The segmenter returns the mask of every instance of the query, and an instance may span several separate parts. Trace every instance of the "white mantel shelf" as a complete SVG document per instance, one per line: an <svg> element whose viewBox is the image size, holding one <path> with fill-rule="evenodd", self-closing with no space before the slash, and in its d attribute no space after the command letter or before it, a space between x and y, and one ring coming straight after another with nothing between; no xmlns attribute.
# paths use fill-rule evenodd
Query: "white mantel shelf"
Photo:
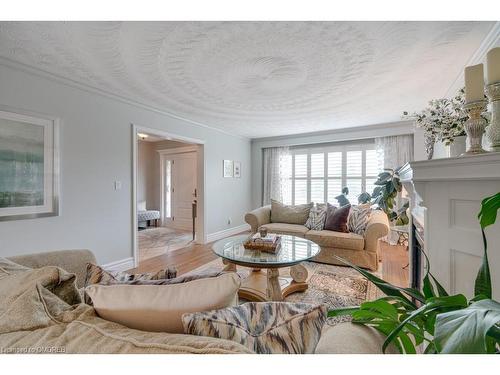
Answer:
<svg viewBox="0 0 500 375"><path fill-rule="evenodd" d="M416 161L408 163L401 168L399 172L402 181L424 182L427 181L448 181L471 180L495 180L500 179L500 152L492 152L483 154L468 156L420 161Z"/></svg>

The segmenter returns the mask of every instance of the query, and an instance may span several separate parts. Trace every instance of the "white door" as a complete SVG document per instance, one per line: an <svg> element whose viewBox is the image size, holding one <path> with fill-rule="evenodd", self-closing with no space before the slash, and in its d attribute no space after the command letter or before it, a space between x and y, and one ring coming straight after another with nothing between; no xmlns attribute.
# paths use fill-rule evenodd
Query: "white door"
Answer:
<svg viewBox="0 0 500 375"><path fill-rule="evenodd" d="M181 229L192 230L192 204L196 197L197 177L196 152L188 152L169 156L172 162L171 167L172 178L171 183L172 218L171 222L174 227Z"/></svg>

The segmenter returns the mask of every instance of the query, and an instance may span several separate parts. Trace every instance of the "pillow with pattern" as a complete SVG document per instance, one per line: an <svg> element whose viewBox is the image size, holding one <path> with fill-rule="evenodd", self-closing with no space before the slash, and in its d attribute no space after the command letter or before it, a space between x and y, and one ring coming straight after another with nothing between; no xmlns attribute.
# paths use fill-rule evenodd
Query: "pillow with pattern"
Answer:
<svg viewBox="0 0 500 375"><path fill-rule="evenodd" d="M155 273L147 273L131 274L124 272L114 272L108 271L97 265L91 263L87 263L86 276L84 286L86 287L90 285L97 284L106 285L128 283L137 283L141 281L173 279L177 276L177 270L173 267L169 267L163 270L161 270ZM85 293L85 301L88 305L92 303Z"/></svg>
<svg viewBox="0 0 500 375"><path fill-rule="evenodd" d="M364 235L369 220L372 212L371 206L368 202L368 204L355 205L351 207L347 223L349 232L355 233L360 235Z"/></svg>
<svg viewBox="0 0 500 375"><path fill-rule="evenodd" d="M319 230L317 231L323 230L326 218L327 208L326 204L317 204L313 207L312 207L309 213L309 216L305 224L306 227L311 230Z"/></svg>
<svg viewBox="0 0 500 375"><path fill-rule="evenodd" d="M304 354L313 353L320 338L322 329L326 319L327 310L325 306L286 302L252 302L217 310L183 314L182 319L185 333L200 336L206 336L234 341L239 343L259 354Z"/></svg>

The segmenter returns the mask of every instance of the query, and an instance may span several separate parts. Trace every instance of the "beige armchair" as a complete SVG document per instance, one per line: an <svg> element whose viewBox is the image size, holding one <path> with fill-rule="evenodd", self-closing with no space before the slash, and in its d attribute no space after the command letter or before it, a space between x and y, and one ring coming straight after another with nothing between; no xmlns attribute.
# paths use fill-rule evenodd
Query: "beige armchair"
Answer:
<svg viewBox="0 0 500 375"><path fill-rule="evenodd" d="M271 206L265 206L249 212L245 216L245 220L251 227L252 232L257 232L260 227L264 227L270 232L274 233L294 235L308 239L318 244L321 248L320 254L314 258L315 261L323 263L345 265L334 256L339 256L361 267L375 270L378 268L379 256L379 239L387 235L389 231L389 224L387 216L384 212L376 210L372 214L368 223L367 228L363 236L353 233L346 233L323 230L320 231L310 230L303 225L280 223L271 223Z"/></svg>

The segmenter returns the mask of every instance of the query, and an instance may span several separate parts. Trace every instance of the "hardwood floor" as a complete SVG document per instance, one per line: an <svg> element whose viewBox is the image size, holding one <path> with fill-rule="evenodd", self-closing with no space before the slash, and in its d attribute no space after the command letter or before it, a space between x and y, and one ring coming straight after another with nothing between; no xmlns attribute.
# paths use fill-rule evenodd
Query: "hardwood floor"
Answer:
<svg viewBox="0 0 500 375"><path fill-rule="evenodd" d="M382 274L382 279L397 286L404 287L409 287L408 258L408 253L405 247L400 245L391 245L381 241Z"/></svg>
<svg viewBox="0 0 500 375"><path fill-rule="evenodd" d="M164 268L168 265L177 267L179 275L183 274L199 267L217 258L211 249L212 244L210 243L205 245L193 244L186 247L168 252L167 254L148 259L140 263L139 267L130 270L128 271L134 273L153 272ZM409 285L408 268L404 268L408 262L408 254L403 246L397 246L390 245L381 241L382 274L382 278L387 281L396 285L405 287Z"/></svg>

